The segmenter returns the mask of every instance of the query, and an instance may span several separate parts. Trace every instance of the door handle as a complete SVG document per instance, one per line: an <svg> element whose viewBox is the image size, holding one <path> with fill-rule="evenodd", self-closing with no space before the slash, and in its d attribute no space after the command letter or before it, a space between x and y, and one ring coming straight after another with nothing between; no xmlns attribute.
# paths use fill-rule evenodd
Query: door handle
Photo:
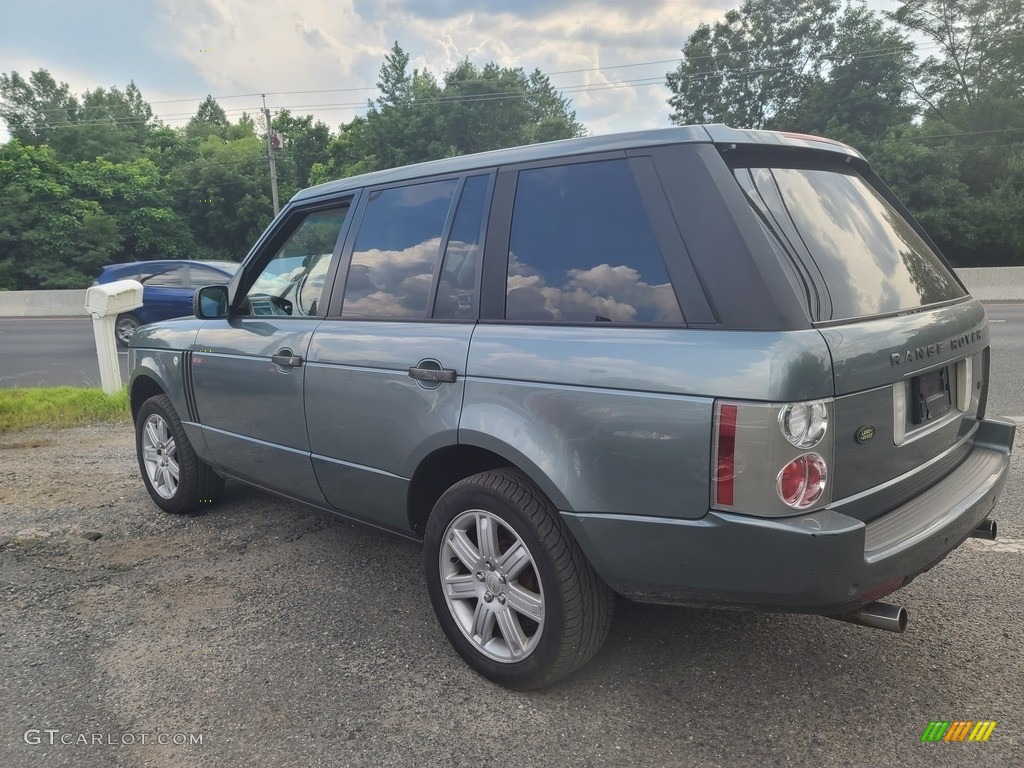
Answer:
<svg viewBox="0 0 1024 768"><path fill-rule="evenodd" d="M282 352L271 357L271 362L280 367L300 367L303 363L303 358L300 356L292 355L289 350L282 350Z"/></svg>
<svg viewBox="0 0 1024 768"><path fill-rule="evenodd" d="M419 367L410 367L408 370L408 376L416 380L430 382L443 382L452 383L456 381L457 373L455 369Z"/></svg>

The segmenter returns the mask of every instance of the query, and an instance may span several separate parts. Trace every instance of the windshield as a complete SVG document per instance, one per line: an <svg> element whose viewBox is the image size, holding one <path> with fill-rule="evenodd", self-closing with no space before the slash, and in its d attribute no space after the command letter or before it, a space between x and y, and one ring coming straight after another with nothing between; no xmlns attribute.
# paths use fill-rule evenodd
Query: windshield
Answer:
<svg viewBox="0 0 1024 768"><path fill-rule="evenodd" d="M966 294L938 257L907 220L869 184L852 170L830 170L815 168L741 167L733 171L754 209L807 288L809 306L813 317L820 321L847 319L905 311L962 297Z"/></svg>

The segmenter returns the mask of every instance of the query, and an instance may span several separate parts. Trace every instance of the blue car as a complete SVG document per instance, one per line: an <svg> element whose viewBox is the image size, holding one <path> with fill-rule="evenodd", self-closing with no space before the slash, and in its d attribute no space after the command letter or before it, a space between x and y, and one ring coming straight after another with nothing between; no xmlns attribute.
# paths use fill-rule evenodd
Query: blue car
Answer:
<svg viewBox="0 0 1024 768"><path fill-rule="evenodd" d="M240 265L234 262L223 261L153 260L108 265L103 268L93 285L128 279L137 280L144 285L143 305L129 313L123 313L117 317L115 334L119 344L125 347L137 328L141 325L173 318L191 315L193 294L197 288L209 285L227 285Z"/></svg>

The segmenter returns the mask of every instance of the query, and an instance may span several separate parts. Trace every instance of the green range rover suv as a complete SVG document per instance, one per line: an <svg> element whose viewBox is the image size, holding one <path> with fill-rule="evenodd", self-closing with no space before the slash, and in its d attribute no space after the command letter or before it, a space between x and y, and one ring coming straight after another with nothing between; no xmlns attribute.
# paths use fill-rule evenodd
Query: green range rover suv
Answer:
<svg viewBox="0 0 1024 768"><path fill-rule="evenodd" d="M130 394L143 480L159 508L181 514L221 495L227 477L423 542L426 585L441 628L464 659L489 679L520 689L544 686L577 669L598 650L610 626L615 592L634 600L818 614L901 632L906 610L879 600L935 565L969 536L995 537L991 512L1007 475L1014 426L986 415L990 347L985 309L963 287L926 234L854 149L825 139L710 125L570 140L460 157L346 179L297 193L255 245L230 285L200 288L193 317L146 325L132 338Z"/></svg>

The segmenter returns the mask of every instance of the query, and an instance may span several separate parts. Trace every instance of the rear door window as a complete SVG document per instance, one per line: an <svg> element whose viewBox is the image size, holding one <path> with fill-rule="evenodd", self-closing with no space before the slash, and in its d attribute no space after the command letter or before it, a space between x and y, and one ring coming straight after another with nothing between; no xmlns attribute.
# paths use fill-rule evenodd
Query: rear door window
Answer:
<svg viewBox="0 0 1024 768"><path fill-rule="evenodd" d="M370 195L355 243L347 280L341 314L347 318L403 319L427 318L435 274L441 255L441 242L458 184L457 178L374 191Z"/></svg>
<svg viewBox="0 0 1024 768"><path fill-rule="evenodd" d="M843 320L905 311L961 298L966 294L940 259L903 216L862 177L851 169L768 167L736 167L733 172L756 213L808 285L811 312L817 321Z"/></svg>
<svg viewBox="0 0 1024 768"><path fill-rule="evenodd" d="M611 160L524 170L519 173L512 222L506 296L506 320L522 321L645 323L683 323L683 317L655 236L627 160Z"/></svg>

